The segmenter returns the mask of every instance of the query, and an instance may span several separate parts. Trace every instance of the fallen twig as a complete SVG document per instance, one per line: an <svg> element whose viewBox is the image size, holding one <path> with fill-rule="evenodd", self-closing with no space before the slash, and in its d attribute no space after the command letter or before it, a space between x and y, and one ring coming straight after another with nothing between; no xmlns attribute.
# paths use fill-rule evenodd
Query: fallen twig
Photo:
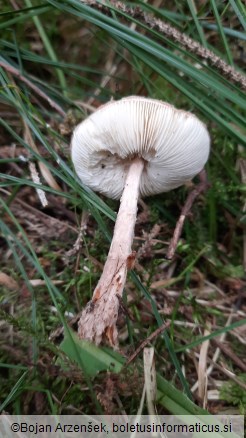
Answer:
<svg viewBox="0 0 246 438"><path fill-rule="evenodd" d="M171 322L169 321L168 321L159 327L146 338L139 346L135 351L128 359L124 366L128 366L139 354L146 346L149 343L156 337L170 326Z"/></svg>
<svg viewBox="0 0 246 438"><path fill-rule="evenodd" d="M168 260L173 258L179 239L182 231L184 222L186 217L190 211L193 204L198 195L207 190L210 185L207 180L207 176L204 168L199 174L200 182L189 194L184 206L182 209L180 216L176 224L175 230L168 249L166 257Z"/></svg>
<svg viewBox="0 0 246 438"><path fill-rule="evenodd" d="M0 60L0 66L19 79L23 82L25 83L41 97L48 102L50 106L56 110L63 118L66 114L61 107L48 96L28 79L19 72L20 71L9 64L4 62Z"/></svg>

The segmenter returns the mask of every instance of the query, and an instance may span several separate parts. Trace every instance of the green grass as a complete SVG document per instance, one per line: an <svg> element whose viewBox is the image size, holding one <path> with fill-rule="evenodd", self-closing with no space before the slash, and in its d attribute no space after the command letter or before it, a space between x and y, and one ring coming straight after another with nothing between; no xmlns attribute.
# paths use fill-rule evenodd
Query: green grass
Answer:
<svg viewBox="0 0 246 438"><path fill-rule="evenodd" d="M73 409L89 413L108 413L97 399L97 394L107 383L107 368L111 371L116 390L127 413L136 413L140 403L142 387L135 390L131 382L137 377L143 386L142 356L126 371L122 364L143 340L165 321L170 320L170 328L155 340L158 395L157 407L160 412L182 413L202 413L202 401L190 390L197 378L195 363L204 340L210 340L209 359L214 353L213 338L226 334L232 351L240 345L238 354L243 362L243 348L239 330L246 324L246 311L241 292L245 283L243 237L245 222L245 189L239 169L239 162L245 160L245 94L239 82L234 82L217 67L171 37L137 19L111 7L108 15L77 0L50 0L43 4L28 0L17 11L10 4L1 10L0 103L0 128L3 141L0 147L0 243L3 248L0 270L16 281L19 286L10 290L8 284L0 283L0 353L1 409L14 414L22 413L22 400L27 399L26 413L74 413ZM148 215L136 228L136 237L143 238L143 232L150 233L156 223L161 225L160 233L152 243L149 256L138 259L139 268L129 274L126 290L132 301L127 305L132 319L127 316L120 320L122 336L119 353L83 344L68 328L67 312L75 316L91 297L107 254L118 204L98 195L82 185L74 173L69 152L70 135L74 126L94 109L112 97L116 99L129 94L146 95L173 103L177 107L193 111L207 124L212 140L212 148L207 170L212 187L193 206L191 218L186 223L174 262L166 262L164 256L177 218L188 192L186 187L170 193L146 199ZM241 45L245 37L243 31L246 21L242 3L231 1L226 6L212 0L204 3L200 10L196 10L193 2L178 2L169 8L165 3L156 10L154 2L138 2L140 8L151 13L210 50L242 74ZM83 210L89 212L87 230L80 253L66 256L76 240ZM41 186L31 180L29 162L34 163L41 177ZM65 340L50 338L50 334L59 326L65 327ZM237 375L241 372L231 358L224 356L222 361ZM37 188L42 188L48 200L48 207L43 208L37 196ZM124 387L118 381L129 373L129 384ZM168 279L168 283L159 287L151 287L154 283ZM208 401L208 410L216 411L216 403ZM231 308L234 312L233 321L226 325ZM218 379L226 383L229 378L221 373ZM32 146L27 136L28 129L36 148ZM60 189L48 178L51 173ZM136 239L136 250L144 242ZM238 403L242 412L243 397ZM33 280L43 281L37 287ZM203 335L208 327L211 334ZM108 76L106 86L101 82ZM119 408L113 399L116 413ZM223 402L218 398L218 407Z"/></svg>

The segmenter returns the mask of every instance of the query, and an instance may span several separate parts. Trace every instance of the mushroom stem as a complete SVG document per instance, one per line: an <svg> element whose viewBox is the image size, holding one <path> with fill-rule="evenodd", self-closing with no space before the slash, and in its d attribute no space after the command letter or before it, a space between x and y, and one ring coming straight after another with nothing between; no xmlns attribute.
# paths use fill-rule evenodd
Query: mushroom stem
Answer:
<svg viewBox="0 0 246 438"><path fill-rule="evenodd" d="M105 337L113 347L117 345L117 331L116 324L118 316L119 304L119 300L122 296L127 274L127 270L132 268L134 263L134 255L131 250L134 234L134 230L137 212L137 207L139 192L140 181L144 166L144 160L136 157L131 163L128 172L115 225L113 237L108 255L102 274L91 300L83 311L78 324L78 334L80 338L89 340L99 344Z"/></svg>

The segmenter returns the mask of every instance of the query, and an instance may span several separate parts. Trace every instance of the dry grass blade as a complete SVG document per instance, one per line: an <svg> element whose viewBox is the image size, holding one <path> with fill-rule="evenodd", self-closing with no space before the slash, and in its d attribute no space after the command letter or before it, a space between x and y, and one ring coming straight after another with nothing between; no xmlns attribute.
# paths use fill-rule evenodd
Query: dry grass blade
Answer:
<svg viewBox="0 0 246 438"><path fill-rule="evenodd" d="M155 403L156 395L156 374L154 356L154 349L155 348L152 347L148 348L144 348L143 354L144 368L144 374L146 393L148 412L150 416L154 416L156 413Z"/></svg>
<svg viewBox="0 0 246 438"><path fill-rule="evenodd" d="M31 176L32 179L35 184L40 185L41 185L41 181L40 180L39 175L36 168L35 163L31 162L28 163L28 164ZM48 205L48 201L45 194L44 190L37 188L36 187L36 191L42 206L45 207Z"/></svg>
<svg viewBox="0 0 246 438"><path fill-rule="evenodd" d="M30 284L34 287L45 286L46 284L44 280L38 279L30 279ZM62 280L54 280L53 279L52 284L56 285L60 285L64 284L64 281Z"/></svg>
<svg viewBox="0 0 246 438"><path fill-rule="evenodd" d="M62 189L61 188L56 181L51 172L45 164L41 161L39 161L38 164L41 173L43 177L49 186L55 190L61 191ZM38 149L34 141L29 127L25 121L26 120L23 120L24 130L24 138L27 144L37 153L39 153Z"/></svg>
<svg viewBox="0 0 246 438"><path fill-rule="evenodd" d="M222 362L219 364L216 363L212 360L208 358L208 360L213 367L218 370L222 372L225 375L231 380L238 384L242 389L246 391L246 384L241 379L237 378L235 374L231 371L226 368L225 364L222 363Z"/></svg>
<svg viewBox="0 0 246 438"><path fill-rule="evenodd" d="M206 377L208 378L212 372L214 367L214 365L217 361L219 357L220 353L220 348L216 348L215 352L212 359L211 365L207 368L206 373ZM191 389L192 393L193 392L197 390L199 385L198 380L193 386ZM232 311L226 323L226 326L230 325L232 321L233 316L232 315ZM220 338L220 342L224 342L226 337L226 334L228 333L223 333Z"/></svg>
<svg viewBox="0 0 246 438"><path fill-rule="evenodd" d="M239 368L244 372L246 372L246 363L245 363L231 350L230 346L220 342L215 338L212 341L224 354L225 355L229 357L237 366Z"/></svg>
<svg viewBox="0 0 246 438"><path fill-rule="evenodd" d="M74 244L73 243L73 248L70 249L66 254L64 258L69 258L76 254L79 254L79 252L82 246L83 237L84 237L86 233L88 220L89 218L89 214L87 211L83 211L81 219L81 222L79 232L76 240ZM79 263L79 259L77 262L77 266Z"/></svg>
<svg viewBox="0 0 246 438"><path fill-rule="evenodd" d="M210 342L208 339L207 341L203 342L201 346L199 358L198 369L198 395L200 399L201 399L203 404L203 408L205 409L207 405L207 375L206 371L207 367L207 360L208 350ZM206 329L204 332L204 336L210 335L210 331Z"/></svg>

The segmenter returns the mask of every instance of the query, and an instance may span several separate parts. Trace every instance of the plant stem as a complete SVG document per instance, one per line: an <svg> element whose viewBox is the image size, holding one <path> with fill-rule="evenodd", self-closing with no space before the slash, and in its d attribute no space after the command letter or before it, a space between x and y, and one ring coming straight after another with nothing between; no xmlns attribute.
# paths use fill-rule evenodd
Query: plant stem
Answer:
<svg viewBox="0 0 246 438"><path fill-rule="evenodd" d="M137 207L139 192L140 181L145 162L140 158L136 158L131 162L128 172L115 225L113 237L108 255L103 271L102 275L95 290L91 301L84 310L80 319L78 333L80 338L87 339L99 344L105 337L113 347L117 345L117 331L116 324L118 316L119 300L122 296L127 274L127 270L133 268L134 256L131 250L134 234L134 230L137 212Z"/></svg>

